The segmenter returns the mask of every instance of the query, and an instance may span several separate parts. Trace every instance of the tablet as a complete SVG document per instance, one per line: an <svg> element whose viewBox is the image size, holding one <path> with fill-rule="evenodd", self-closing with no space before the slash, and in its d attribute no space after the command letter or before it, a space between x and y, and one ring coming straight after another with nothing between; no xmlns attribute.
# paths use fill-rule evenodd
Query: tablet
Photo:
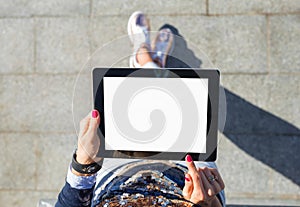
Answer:
<svg viewBox="0 0 300 207"><path fill-rule="evenodd" d="M106 158L121 158L144 159L167 160L184 160L186 154L190 154L195 161L215 161L217 154L218 107L219 99L219 71L210 69L147 69L111 68L95 68L92 73L93 87L93 98L94 108L98 110L100 114L101 120L98 132L101 143L98 156Z"/></svg>

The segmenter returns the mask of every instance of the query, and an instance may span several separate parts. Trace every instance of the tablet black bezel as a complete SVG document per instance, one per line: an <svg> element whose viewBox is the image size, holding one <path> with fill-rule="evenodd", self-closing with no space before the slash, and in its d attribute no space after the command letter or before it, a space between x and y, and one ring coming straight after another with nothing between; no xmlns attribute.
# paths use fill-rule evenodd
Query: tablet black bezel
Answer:
<svg viewBox="0 0 300 207"><path fill-rule="evenodd" d="M98 132L101 144L98 155L99 157L110 158L120 158L143 159L168 160L184 160L185 154L190 154L193 158L194 161L215 161L217 157L217 150L218 116L219 94L219 80L220 74L218 70L214 69L193 69L189 68L183 69L182 68L178 69L153 69L139 68L135 69L127 68L94 68L92 72L93 100L94 108L98 110L100 114L101 120ZM105 150L105 123L104 104L103 81L103 77L128 77L128 76L132 77L171 78L208 78L208 99L207 122L206 152L207 153L160 152L123 151L113 150Z"/></svg>

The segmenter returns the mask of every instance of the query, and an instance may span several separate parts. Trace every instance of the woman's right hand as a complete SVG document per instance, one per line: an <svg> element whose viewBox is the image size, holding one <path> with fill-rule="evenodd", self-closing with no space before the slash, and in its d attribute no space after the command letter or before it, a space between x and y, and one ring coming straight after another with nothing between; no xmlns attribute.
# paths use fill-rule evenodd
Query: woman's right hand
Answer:
<svg viewBox="0 0 300 207"><path fill-rule="evenodd" d="M224 183L217 169L211 168L199 168L197 169L190 155L186 155L186 161L188 169L188 172L185 177L185 185L183 189L183 194L184 198L196 204L200 204L202 206L213 206L215 207L222 206L217 197L216 196L220 191L224 189Z"/></svg>

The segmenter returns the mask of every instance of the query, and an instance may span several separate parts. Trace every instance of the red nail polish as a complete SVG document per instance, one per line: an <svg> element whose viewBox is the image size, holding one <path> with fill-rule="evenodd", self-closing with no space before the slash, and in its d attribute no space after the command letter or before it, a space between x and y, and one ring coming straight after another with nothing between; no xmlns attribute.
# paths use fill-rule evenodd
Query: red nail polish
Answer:
<svg viewBox="0 0 300 207"><path fill-rule="evenodd" d="M188 162L192 162L193 160L191 156L189 154L188 156L187 154L186 159Z"/></svg>
<svg viewBox="0 0 300 207"><path fill-rule="evenodd" d="M92 112L92 116L93 118L97 118L98 116L98 111L97 110L93 110Z"/></svg>
<svg viewBox="0 0 300 207"><path fill-rule="evenodd" d="M191 180L187 177L185 177L185 180L189 182Z"/></svg>

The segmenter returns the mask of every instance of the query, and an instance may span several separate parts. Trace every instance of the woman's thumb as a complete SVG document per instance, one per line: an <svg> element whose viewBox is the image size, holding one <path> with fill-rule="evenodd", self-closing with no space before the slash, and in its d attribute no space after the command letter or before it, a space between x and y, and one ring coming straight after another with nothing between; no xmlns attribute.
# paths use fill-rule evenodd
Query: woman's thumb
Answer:
<svg viewBox="0 0 300 207"><path fill-rule="evenodd" d="M89 127L94 130L98 128L100 123L100 121L99 112L96 110L92 110L91 117L89 124Z"/></svg>

